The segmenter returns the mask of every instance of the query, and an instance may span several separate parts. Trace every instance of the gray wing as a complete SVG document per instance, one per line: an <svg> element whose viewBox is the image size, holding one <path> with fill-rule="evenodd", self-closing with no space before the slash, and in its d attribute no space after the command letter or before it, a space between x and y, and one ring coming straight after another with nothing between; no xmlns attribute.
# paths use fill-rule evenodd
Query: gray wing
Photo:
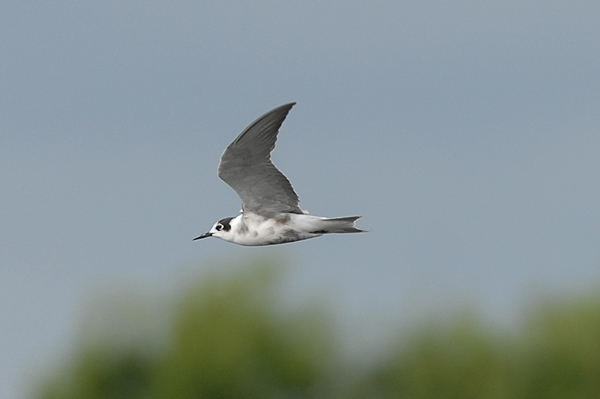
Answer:
<svg viewBox="0 0 600 399"><path fill-rule="evenodd" d="M290 103L271 110L250 124L226 149L221 157L218 169L218 176L237 192L242 202L243 212L250 212L265 216L272 216L278 213L303 213L298 205L299 199L288 180L273 164L270 159L270 154L274 148L279 128L295 103Z"/></svg>

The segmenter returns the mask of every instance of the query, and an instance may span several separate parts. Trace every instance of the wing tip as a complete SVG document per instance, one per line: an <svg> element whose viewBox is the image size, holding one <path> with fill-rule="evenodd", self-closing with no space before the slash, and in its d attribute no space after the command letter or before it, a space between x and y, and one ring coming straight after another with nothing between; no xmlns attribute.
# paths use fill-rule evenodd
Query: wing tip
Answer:
<svg viewBox="0 0 600 399"><path fill-rule="evenodd" d="M289 109L290 111L292 107L296 105L296 102L291 102L282 105L278 107L269 112L272 112L278 110L285 110L289 112Z"/></svg>

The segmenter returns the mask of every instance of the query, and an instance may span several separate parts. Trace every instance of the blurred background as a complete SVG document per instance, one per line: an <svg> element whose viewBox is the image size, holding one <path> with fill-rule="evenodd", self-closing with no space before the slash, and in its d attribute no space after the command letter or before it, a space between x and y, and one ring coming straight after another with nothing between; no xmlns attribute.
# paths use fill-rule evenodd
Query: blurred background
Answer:
<svg viewBox="0 0 600 399"><path fill-rule="evenodd" d="M600 241L600 215L598 211L600 156L600 3L590 1L460 2L219 2L212 4L188 1L4 2L0 16L0 392L2 398L227 397L489 397L600 397ZM283 125L273 160L293 183L304 209L323 216L364 215L359 224L369 234L337 235L269 248L242 248L219 240L190 241L220 218L236 215L241 206L235 193L215 175L221 152L256 116L291 100L298 102Z"/></svg>

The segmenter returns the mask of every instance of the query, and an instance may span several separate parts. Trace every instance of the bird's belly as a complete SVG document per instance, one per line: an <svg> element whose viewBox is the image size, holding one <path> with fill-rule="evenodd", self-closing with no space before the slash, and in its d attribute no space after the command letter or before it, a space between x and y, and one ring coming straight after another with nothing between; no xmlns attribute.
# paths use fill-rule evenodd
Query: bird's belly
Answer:
<svg viewBox="0 0 600 399"><path fill-rule="evenodd" d="M317 237L321 235L320 233L314 233L306 230L301 226L295 226L293 222L293 215L286 214L282 217L273 219L256 216L245 220L246 231L241 234L236 235L234 242L239 245L254 246L271 245L297 241Z"/></svg>

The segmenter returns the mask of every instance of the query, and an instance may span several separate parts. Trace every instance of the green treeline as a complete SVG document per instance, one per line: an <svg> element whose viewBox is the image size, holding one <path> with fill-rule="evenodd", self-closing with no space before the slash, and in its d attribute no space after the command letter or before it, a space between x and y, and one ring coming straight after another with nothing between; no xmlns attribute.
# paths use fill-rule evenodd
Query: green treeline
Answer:
<svg viewBox="0 0 600 399"><path fill-rule="evenodd" d="M388 342L388 356L371 366L345 364L328 309L316 302L301 308L292 309L277 302L278 278L272 267L256 266L232 275L215 275L188 289L159 316L140 308L119 315L121 304L114 307L114 320L89 315L92 327L87 327L68 362L58 363L41 384L37 395L39 399L169 398L173 399L226 398L468 398L600 398L600 298L568 302L547 302L533 310L525 325L513 332L489 330L475 316L457 316L455 320L424 325L398 336L396 342Z"/></svg>

